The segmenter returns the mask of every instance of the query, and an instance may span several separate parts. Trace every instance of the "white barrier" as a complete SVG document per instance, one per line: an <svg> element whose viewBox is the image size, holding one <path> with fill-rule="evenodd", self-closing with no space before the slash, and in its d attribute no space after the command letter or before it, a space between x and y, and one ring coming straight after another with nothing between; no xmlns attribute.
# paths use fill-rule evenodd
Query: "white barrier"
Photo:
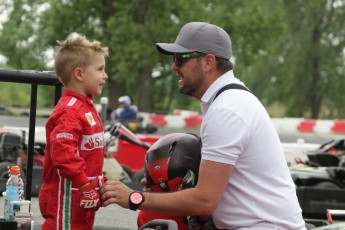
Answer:
<svg viewBox="0 0 345 230"><path fill-rule="evenodd" d="M330 134L338 134L345 135L345 129L342 123L338 131L334 132L335 122L337 120L318 120L299 118L272 118L272 121L278 133L294 133L298 132L307 133ZM202 119L201 115L197 112L186 110L176 110L172 113L175 115L150 114L144 113L140 113L145 119L145 121L155 124L156 121L158 127L179 128L198 128ZM187 122L189 119L192 119L193 122Z"/></svg>

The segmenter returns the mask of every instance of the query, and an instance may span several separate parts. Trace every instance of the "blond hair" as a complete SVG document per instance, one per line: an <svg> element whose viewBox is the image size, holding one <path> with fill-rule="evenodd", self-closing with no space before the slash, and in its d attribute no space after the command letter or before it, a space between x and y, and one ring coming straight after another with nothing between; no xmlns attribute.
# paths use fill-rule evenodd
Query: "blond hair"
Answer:
<svg viewBox="0 0 345 230"><path fill-rule="evenodd" d="M108 47L102 47L99 41L88 41L85 37L78 34L73 34L75 35L70 36L64 41L56 41L60 46L57 50L54 63L55 71L59 79L63 85L66 85L70 79L72 75L73 71L76 67L84 67L90 64L96 54L100 54L108 57Z"/></svg>

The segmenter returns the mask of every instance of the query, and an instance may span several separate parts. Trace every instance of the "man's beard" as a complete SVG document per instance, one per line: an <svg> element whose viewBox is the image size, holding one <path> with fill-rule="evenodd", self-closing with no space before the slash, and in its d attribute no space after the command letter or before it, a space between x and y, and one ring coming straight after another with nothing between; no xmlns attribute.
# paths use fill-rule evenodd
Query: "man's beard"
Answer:
<svg viewBox="0 0 345 230"><path fill-rule="evenodd" d="M204 77L201 71L199 63L196 65L193 71L193 73L195 77L191 80L188 81L187 78L184 78L184 84L178 88L179 92L186 95L193 96L194 96L196 92L200 89L204 81ZM190 79L189 77L188 79Z"/></svg>
<svg viewBox="0 0 345 230"><path fill-rule="evenodd" d="M191 96L193 96L196 91L198 90L199 86L200 85L196 82L189 82L189 83L182 85L184 86L179 87L179 92L186 95Z"/></svg>

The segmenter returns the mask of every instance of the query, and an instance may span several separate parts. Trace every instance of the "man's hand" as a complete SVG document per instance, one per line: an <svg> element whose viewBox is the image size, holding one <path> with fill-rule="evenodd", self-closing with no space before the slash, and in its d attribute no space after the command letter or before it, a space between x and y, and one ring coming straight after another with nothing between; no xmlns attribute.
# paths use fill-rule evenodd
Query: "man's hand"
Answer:
<svg viewBox="0 0 345 230"><path fill-rule="evenodd" d="M146 177L143 177L140 182L144 187L142 191L145 192L151 192L152 191L150 187L148 185Z"/></svg>
<svg viewBox="0 0 345 230"><path fill-rule="evenodd" d="M80 201L80 207L82 207L86 209L94 209L98 210L101 206L100 197L98 191L95 189L99 186L99 182L98 178L93 179L95 180L90 181L90 183L85 185L80 188L79 189L82 195L81 194Z"/></svg>
<svg viewBox="0 0 345 230"><path fill-rule="evenodd" d="M113 203L117 204L124 208L129 208L129 196L130 194L133 190L121 182L120 181L112 180L107 180L109 181L105 182L100 191L101 197L103 202L102 204L104 207L109 205Z"/></svg>
<svg viewBox="0 0 345 230"><path fill-rule="evenodd" d="M102 188L102 186L106 183L104 182L108 181L108 177L104 176L103 177L101 181L100 188ZM100 197L101 206L104 206L104 203L101 196Z"/></svg>

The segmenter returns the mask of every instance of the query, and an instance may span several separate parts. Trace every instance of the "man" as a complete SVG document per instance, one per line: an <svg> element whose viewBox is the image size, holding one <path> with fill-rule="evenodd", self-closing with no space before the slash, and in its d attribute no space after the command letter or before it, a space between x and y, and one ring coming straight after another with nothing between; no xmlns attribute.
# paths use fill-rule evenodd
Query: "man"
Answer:
<svg viewBox="0 0 345 230"><path fill-rule="evenodd" d="M244 85L241 81L234 77L233 68L230 58L232 54L230 37L224 30L212 24L199 22L193 22L185 24L173 44L157 43L157 48L161 53L174 56L172 68L179 78L179 91L201 100L201 107L203 118L200 133L202 144L202 159L200 164L199 179L196 187L172 193L133 192L131 189L116 181L108 181L101 189L102 198L106 205L115 203L127 208L144 210L171 215L212 215L214 223L218 229L248 229L252 230L269 229L305 229L305 224L302 216L295 189L283 152L279 138L268 114L260 102ZM224 91L216 97L217 93L226 85L235 83L236 88Z"/></svg>

